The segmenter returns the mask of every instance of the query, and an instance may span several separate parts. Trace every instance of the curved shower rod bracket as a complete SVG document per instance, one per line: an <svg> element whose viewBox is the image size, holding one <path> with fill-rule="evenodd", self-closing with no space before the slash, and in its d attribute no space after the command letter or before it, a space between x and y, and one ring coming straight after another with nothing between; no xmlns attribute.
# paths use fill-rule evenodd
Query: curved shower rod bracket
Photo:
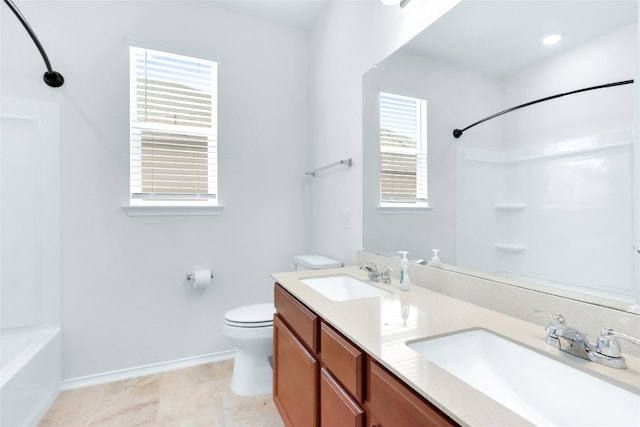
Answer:
<svg viewBox="0 0 640 427"><path fill-rule="evenodd" d="M32 39L39 51L45 63L47 70L43 75L43 79L46 84L52 87L59 87L63 85L64 79L62 75L58 72L53 70L47 55L39 40L25 18L12 0L3 0L12 11L21 23Z"/></svg>
<svg viewBox="0 0 640 427"><path fill-rule="evenodd" d="M513 107L494 114L476 122L462 129L454 129L453 134L454 138L459 138L467 130L479 124L515 110L538 103L569 95L592 90L629 84L635 83L633 79L629 80L626 80L595 86L580 89L547 97L543 98Z"/></svg>

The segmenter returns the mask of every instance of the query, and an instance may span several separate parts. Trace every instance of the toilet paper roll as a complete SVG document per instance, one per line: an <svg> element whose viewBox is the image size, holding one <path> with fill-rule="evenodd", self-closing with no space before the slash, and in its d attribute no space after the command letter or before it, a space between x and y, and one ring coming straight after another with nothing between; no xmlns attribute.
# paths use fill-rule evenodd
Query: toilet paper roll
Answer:
<svg viewBox="0 0 640 427"><path fill-rule="evenodd" d="M209 286L211 279L211 270L196 270L194 273L193 287L197 289L200 288L205 288Z"/></svg>

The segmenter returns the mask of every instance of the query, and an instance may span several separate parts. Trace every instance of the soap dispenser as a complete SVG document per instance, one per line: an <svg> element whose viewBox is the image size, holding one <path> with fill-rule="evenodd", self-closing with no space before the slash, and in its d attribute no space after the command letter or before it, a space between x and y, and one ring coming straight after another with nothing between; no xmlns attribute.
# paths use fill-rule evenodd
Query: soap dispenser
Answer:
<svg viewBox="0 0 640 427"><path fill-rule="evenodd" d="M432 249L432 250L434 254L432 258L428 263L429 266L436 267L440 267L443 265L442 264L438 255L439 249Z"/></svg>
<svg viewBox="0 0 640 427"><path fill-rule="evenodd" d="M409 274L409 262L407 258L408 251L399 251L397 252L403 256L401 260L400 279L400 284L399 288L402 290L407 291L409 290L410 281Z"/></svg>

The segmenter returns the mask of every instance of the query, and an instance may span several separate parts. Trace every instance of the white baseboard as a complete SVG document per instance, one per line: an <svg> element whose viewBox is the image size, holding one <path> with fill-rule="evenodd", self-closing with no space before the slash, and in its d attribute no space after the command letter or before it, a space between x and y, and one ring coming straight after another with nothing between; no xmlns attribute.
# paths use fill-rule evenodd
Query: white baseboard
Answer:
<svg viewBox="0 0 640 427"><path fill-rule="evenodd" d="M107 383L122 380L159 373L189 367L231 359L235 356L236 350L222 351L224 352L213 353L181 359L157 363L124 369L86 376L73 378L64 380L62 384L62 390L69 390Z"/></svg>

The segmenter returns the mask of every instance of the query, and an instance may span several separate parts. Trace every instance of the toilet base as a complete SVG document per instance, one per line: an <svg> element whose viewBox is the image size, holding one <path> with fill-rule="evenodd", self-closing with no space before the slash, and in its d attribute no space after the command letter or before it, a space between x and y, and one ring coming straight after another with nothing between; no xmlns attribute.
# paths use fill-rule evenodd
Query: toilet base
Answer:
<svg viewBox="0 0 640 427"><path fill-rule="evenodd" d="M273 382L273 371L271 358L264 357L264 355L257 356L253 354L242 351L238 349L235 357L232 377L230 386L233 393L242 396L255 396L268 394L272 394Z"/></svg>

